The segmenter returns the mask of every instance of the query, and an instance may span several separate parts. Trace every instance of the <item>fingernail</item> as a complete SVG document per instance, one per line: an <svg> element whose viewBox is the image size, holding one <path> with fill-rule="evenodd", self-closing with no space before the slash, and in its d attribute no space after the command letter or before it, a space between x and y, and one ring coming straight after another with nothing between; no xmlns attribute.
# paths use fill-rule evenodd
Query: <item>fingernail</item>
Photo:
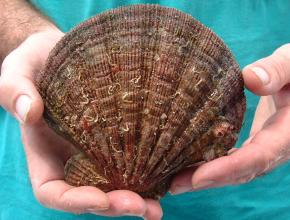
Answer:
<svg viewBox="0 0 290 220"><path fill-rule="evenodd" d="M172 195L176 195L184 193L192 190L192 187L189 185L185 185L187 186L177 186L173 189L168 192Z"/></svg>
<svg viewBox="0 0 290 220"><path fill-rule="evenodd" d="M20 122L25 122L32 103L32 101L30 97L26 95L21 95L17 98L15 109L16 107L16 113L19 118L22 121Z"/></svg>
<svg viewBox="0 0 290 220"><path fill-rule="evenodd" d="M215 183L214 181L210 180L206 181L202 181L198 183L194 184L193 185L193 190L199 190L208 188L213 187L214 187Z"/></svg>
<svg viewBox="0 0 290 220"><path fill-rule="evenodd" d="M251 68L250 68L256 75L261 81L263 84L264 85L268 84L270 80L268 73L262 68L260 67L253 67Z"/></svg>

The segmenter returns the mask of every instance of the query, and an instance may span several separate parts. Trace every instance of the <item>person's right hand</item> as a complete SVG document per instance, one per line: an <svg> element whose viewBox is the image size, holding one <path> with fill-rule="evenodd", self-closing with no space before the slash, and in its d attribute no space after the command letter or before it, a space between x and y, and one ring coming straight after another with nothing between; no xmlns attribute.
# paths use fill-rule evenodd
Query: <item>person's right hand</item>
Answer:
<svg viewBox="0 0 290 220"><path fill-rule="evenodd" d="M48 207L75 213L92 213L100 215L116 216L129 215L134 215L153 220L162 218L162 210L158 202L150 199L144 199L132 191L118 190L106 193L94 187L85 186L81 187L74 187L67 184L64 180L64 165L66 160L71 156L73 149L69 143L54 133L44 122L42 118L43 108L43 102L34 85L34 74L37 74L43 66L50 51L56 43L64 34L54 30L52 31L45 31L34 34L29 37L16 49L9 54L5 59L1 68L0 87L0 105L17 118L20 122L23 142L27 158L29 172L34 193L39 202Z"/></svg>

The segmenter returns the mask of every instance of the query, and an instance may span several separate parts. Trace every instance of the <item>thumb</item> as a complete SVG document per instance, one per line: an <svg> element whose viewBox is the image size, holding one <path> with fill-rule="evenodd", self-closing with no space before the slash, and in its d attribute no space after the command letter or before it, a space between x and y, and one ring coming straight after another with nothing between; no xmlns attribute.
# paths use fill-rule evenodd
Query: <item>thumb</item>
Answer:
<svg viewBox="0 0 290 220"><path fill-rule="evenodd" d="M43 105L42 100L35 87L33 83L32 74L34 70L32 60L26 57L30 54L27 54L19 48L12 52L7 56L3 62L1 69L0 86L0 105L2 106L13 115L22 123L32 123L37 121L41 117L43 110Z"/></svg>
<svg viewBox="0 0 290 220"><path fill-rule="evenodd" d="M41 118L44 108L42 99L37 90L34 84L34 74L40 71L50 51L55 44L64 34L59 31L49 31L47 32L41 32L34 34L29 37L16 49L9 54L4 60L1 68L0 87L0 105L2 106L13 115L22 123L33 124Z"/></svg>
<svg viewBox="0 0 290 220"><path fill-rule="evenodd" d="M245 67L243 71L243 75L246 87L250 90L258 95L271 95L277 92L287 84L290 82L290 44L286 44L279 48L271 55Z"/></svg>

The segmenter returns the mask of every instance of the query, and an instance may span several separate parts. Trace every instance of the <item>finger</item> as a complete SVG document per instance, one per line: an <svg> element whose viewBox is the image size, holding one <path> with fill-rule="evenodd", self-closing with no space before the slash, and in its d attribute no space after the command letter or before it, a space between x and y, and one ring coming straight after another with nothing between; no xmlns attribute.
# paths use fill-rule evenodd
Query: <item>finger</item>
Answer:
<svg viewBox="0 0 290 220"><path fill-rule="evenodd" d="M266 120L272 116L276 111L276 108L272 96L264 96L260 98L258 105L256 109L255 115L253 121L253 123L251 127L250 136L252 136L258 132L259 131L260 131L264 124Z"/></svg>
<svg viewBox="0 0 290 220"><path fill-rule="evenodd" d="M286 128L290 118L290 109L285 108L266 122L266 126L260 131L246 144L239 150L228 156L220 158L205 164L199 168L197 170L193 175L192 180L193 189L202 189L227 185L232 184L238 184L246 182L276 166L289 158L290 152L289 147L290 137Z"/></svg>
<svg viewBox="0 0 290 220"><path fill-rule="evenodd" d="M50 208L76 213L88 213L88 212L105 210L109 208L109 200L107 195L103 192L97 188L88 186L76 187L71 186L61 180L55 180L53 181L49 181L38 186L34 187L34 192L39 202L45 206Z"/></svg>
<svg viewBox="0 0 290 220"><path fill-rule="evenodd" d="M0 86L0 105L4 107L8 111L14 115L21 123L32 123L36 121L41 117L43 110L43 105L42 100L35 87L33 83L32 77L33 71L35 71L33 66L35 61L26 57L31 56L27 52L20 47L20 48L13 51L4 61L1 69Z"/></svg>
<svg viewBox="0 0 290 220"><path fill-rule="evenodd" d="M108 210L104 211L97 211L91 210L90 213L107 216L139 216L141 217L145 215L147 208L147 206L144 200L137 194L133 192L126 190L115 190L117 191L112 191L107 193L109 200L110 205Z"/></svg>
<svg viewBox="0 0 290 220"><path fill-rule="evenodd" d="M243 71L243 75L246 87L256 94L261 95L270 95L275 93L290 82L290 44L287 44L277 49L272 55L265 58L261 59L250 65L245 67Z"/></svg>
<svg viewBox="0 0 290 220"><path fill-rule="evenodd" d="M155 200L151 199L147 199L145 200L147 205L147 210L143 218L147 220L160 220L162 218L163 214L163 212L159 202Z"/></svg>
<svg viewBox="0 0 290 220"><path fill-rule="evenodd" d="M188 192L193 190L192 183L192 178L193 174L200 165L207 163L205 162L200 162L202 163L198 163L197 166L191 167L186 169L181 172L176 176L174 178L172 181L170 188L169 193L173 195L182 194L180 193ZM228 151L228 155L230 155L239 150L238 148L233 148Z"/></svg>
<svg viewBox="0 0 290 220"><path fill-rule="evenodd" d="M247 182L278 165L289 158L290 152L289 145L290 141L290 137L287 129L284 129L290 121L290 109L285 108L277 114L273 116L266 122L264 127L256 135L252 136L245 142L243 147L224 157L219 158L204 164L197 168L195 172L191 171L190 169L186 170L174 179L170 190L173 194L177 194L190 191L222 186L232 184L237 184Z"/></svg>

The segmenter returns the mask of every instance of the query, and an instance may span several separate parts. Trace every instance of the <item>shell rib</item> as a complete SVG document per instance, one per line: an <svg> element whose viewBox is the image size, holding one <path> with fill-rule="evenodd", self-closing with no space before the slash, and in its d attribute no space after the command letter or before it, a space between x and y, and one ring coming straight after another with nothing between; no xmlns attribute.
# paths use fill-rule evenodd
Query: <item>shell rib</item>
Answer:
<svg viewBox="0 0 290 220"><path fill-rule="evenodd" d="M98 187L106 192L117 189L128 189L136 192L145 197L159 198L167 191L172 176L182 169L202 161L208 161L224 155L235 143L242 124L245 107L245 99L241 72L231 53L224 43L212 31L190 16L175 9L154 5L133 5L104 12L84 22L65 35L52 51L42 72L37 76L36 83L45 105L44 117L50 126L58 133L73 143L82 153L71 158L67 163L65 171L67 182L75 186L90 185Z"/></svg>

